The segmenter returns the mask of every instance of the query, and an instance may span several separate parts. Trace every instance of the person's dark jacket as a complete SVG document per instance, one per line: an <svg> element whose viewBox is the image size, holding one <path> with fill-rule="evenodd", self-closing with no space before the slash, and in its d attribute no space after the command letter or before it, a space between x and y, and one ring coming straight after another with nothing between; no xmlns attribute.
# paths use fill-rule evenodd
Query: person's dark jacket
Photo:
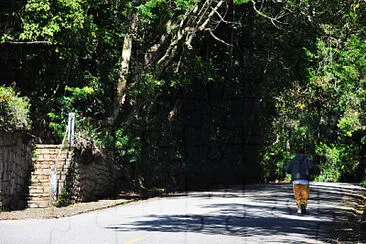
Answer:
<svg viewBox="0 0 366 244"><path fill-rule="evenodd" d="M301 154L298 154L287 164L285 168L287 172L291 174L292 181L297 180L310 180L310 171L313 167L313 164L310 158L305 155Z"/></svg>

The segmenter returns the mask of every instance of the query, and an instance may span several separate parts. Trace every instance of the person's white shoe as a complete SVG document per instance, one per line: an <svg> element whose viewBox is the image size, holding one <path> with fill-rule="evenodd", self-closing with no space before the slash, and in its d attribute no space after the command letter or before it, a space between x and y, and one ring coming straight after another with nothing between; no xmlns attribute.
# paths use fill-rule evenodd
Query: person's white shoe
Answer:
<svg viewBox="0 0 366 244"><path fill-rule="evenodd" d="M302 213L300 209L297 211L297 214L301 214Z"/></svg>

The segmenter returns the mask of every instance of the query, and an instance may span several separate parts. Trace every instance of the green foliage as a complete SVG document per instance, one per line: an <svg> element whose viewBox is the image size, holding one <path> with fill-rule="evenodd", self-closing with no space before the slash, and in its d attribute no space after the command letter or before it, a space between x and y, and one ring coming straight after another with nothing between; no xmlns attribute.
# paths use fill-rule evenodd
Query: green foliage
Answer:
<svg viewBox="0 0 366 244"><path fill-rule="evenodd" d="M28 97L20 97L19 93L15 92L13 88L9 87L0 86L0 129L7 131L22 130L29 130L31 126L31 121L29 117L29 113L30 105Z"/></svg>
<svg viewBox="0 0 366 244"><path fill-rule="evenodd" d="M234 0L234 4L240 5L241 4L245 4L251 2L251 0Z"/></svg>
<svg viewBox="0 0 366 244"><path fill-rule="evenodd" d="M65 90L70 92L72 96L71 100L85 100L90 96L94 94L94 89L91 87L85 86L82 88L77 87L75 88L66 86L65 89Z"/></svg>
<svg viewBox="0 0 366 244"><path fill-rule="evenodd" d="M337 1L322 19L318 19L314 16L321 34L315 37L315 46L305 47L303 55L306 59L303 65L306 71L304 76L300 76L293 86L275 96L276 116L271 127L274 134L270 133L268 144L276 140L278 145L283 148L282 154L293 152L300 146L304 146L308 154L313 155L316 160L315 165L319 174L315 179L319 181L332 181L345 180L352 174L356 180L359 161L359 148L362 136L365 132L364 108L365 100L365 76L366 72L365 65L365 43L361 41L363 38L352 33L360 32L358 20L361 12L351 7L349 12L344 1ZM291 4L290 8L298 8L305 12L315 6L311 1L303 2L300 6L289 0L286 5ZM324 7L319 1L318 10ZM339 10L342 5L342 11Z"/></svg>
<svg viewBox="0 0 366 244"><path fill-rule="evenodd" d="M360 186L364 187L365 189L366 187L366 180L362 180L364 181L360 182Z"/></svg>
<svg viewBox="0 0 366 244"><path fill-rule="evenodd" d="M329 146L323 143L322 143L316 148L316 152L321 156L325 158L324 162L321 166L321 170L320 175L315 179L318 181L323 181L327 182L329 181L333 182L337 182L339 179L341 175L342 161L342 154L344 154L344 149L341 147L334 145Z"/></svg>
<svg viewBox="0 0 366 244"><path fill-rule="evenodd" d="M56 203L56 207L65 207L69 205L70 205L72 199L71 199L73 195L74 186L76 178L75 166L76 165L72 164L67 173L65 182L67 183L63 186L63 187L61 192L57 199Z"/></svg>
<svg viewBox="0 0 366 244"><path fill-rule="evenodd" d="M159 80L155 79L151 73L142 73L140 79L139 78L139 83L134 89L130 91L130 94L134 96L136 99L144 101L154 99L156 95L161 93L162 89L165 85L165 81L163 80Z"/></svg>
<svg viewBox="0 0 366 244"><path fill-rule="evenodd" d="M42 0L28 0L24 10L23 25L24 31L19 36L19 40L48 40L52 42L58 42L56 38L62 31L69 31L76 32L82 29L86 20L83 8L86 1L82 0L60 0L56 1Z"/></svg>
<svg viewBox="0 0 366 244"><path fill-rule="evenodd" d="M271 181L279 180L284 181L282 180L288 181L290 177L286 174L284 169L287 164L294 155L285 150L279 145L273 145L267 149L264 154L262 162L261 162L264 173L263 174L264 179L266 182Z"/></svg>
<svg viewBox="0 0 366 244"><path fill-rule="evenodd" d="M67 188L65 187L63 187L62 191L56 202L56 206L59 207L65 207L69 205L70 203L70 193L69 193Z"/></svg>
<svg viewBox="0 0 366 244"><path fill-rule="evenodd" d="M91 125L88 123L84 124L83 121L90 121L81 114L91 112L90 104L94 95L95 95L95 91L93 87L85 86L81 88L77 87L70 87L66 86L65 89L66 95L59 98L60 110L58 111L50 112L47 114L50 121L49 126L52 130L55 136L62 139L65 134L66 127L68 120L68 115L71 111L76 113L76 120L80 122L78 124L82 129L85 125L86 128Z"/></svg>
<svg viewBox="0 0 366 244"><path fill-rule="evenodd" d="M346 114L342 117L340 118L338 123L337 125L341 132L343 136L352 138L353 134L361 128L361 123L359 118L359 114L358 112L350 111L346 111Z"/></svg>
<svg viewBox="0 0 366 244"><path fill-rule="evenodd" d="M62 118L60 115L56 115L56 114L51 112L47 114L49 115L48 116L51 121L50 123L49 121L49 127L57 138L61 139L64 137L66 129L65 125L66 123L65 119L62 120L64 121L60 123L59 121L63 119Z"/></svg>
<svg viewBox="0 0 366 244"><path fill-rule="evenodd" d="M141 15L146 18L149 19L153 18L154 16L153 10L159 6L159 5L165 3L166 5L166 0L150 0L146 2L146 3L139 6L139 10Z"/></svg>
<svg viewBox="0 0 366 244"><path fill-rule="evenodd" d="M121 158L123 158L125 162L134 163L138 160L141 154L141 143L140 138L135 136L131 133L122 129L120 129L115 132L114 146L117 152L117 155Z"/></svg>
<svg viewBox="0 0 366 244"><path fill-rule="evenodd" d="M172 183L184 185L184 174L189 173L203 178L200 170L211 170L221 173L221 169L235 173L248 166L250 159L246 158L246 153L233 164L225 164L218 155L237 155L237 152L225 152L227 147L238 147L252 152L251 146L259 148L263 143L261 164L264 180L287 179L282 168L300 147L304 147L313 158L319 174L318 180L334 181L357 171L359 146L365 142L366 104L366 86L365 2L340 0L310 1L256 1L256 8L267 16L282 18L272 22L254 11L250 0L226 1L203 29L193 29L203 23L217 2L190 0L103 1L85 0L29 0L11 14L0 10L7 19L0 26L6 26L1 34L1 43L21 40L23 44L6 45L0 52L1 69L0 76L5 77L8 85L15 78L20 90L32 100L32 120L40 131L49 126L57 139L63 138L69 112L76 112L78 133L109 153L110 159L125 168L129 179L143 179L143 183L152 186L163 186ZM133 38L132 53L127 80L126 102L120 107L120 120L111 128L108 118L112 115L116 87L122 57L121 50L133 13L138 16L136 32L127 34ZM204 129L206 137L185 134L186 125L195 122ZM155 68L169 47L173 54L163 72L156 72ZM203 30L212 30L214 35L232 46L224 45ZM188 50L186 33L192 33L192 39ZM31 41L49 41L50 45L36 44ZM150 55L152 64L146 64L145 58ZM236 124L231 132L227 127L230 123ZM196 155L195 146L204 148ZM182 114L188 105L190 115ZM191 144L197 139L199 146ZM206 157L195 159L205 153Z"/></svg>

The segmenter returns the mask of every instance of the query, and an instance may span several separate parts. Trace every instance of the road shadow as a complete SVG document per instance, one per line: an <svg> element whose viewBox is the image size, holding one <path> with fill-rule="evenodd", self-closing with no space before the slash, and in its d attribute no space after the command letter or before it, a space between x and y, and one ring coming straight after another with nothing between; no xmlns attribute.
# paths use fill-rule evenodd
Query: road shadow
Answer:
<svg viewBox="0 0 366 244"><path fill-rule="evenodd" d="M186 197L202 199L219 197L226 198L240 198L244 199L243 203L211 203L200 206L206 210L209 214L197 215L182 214L162 215L145 215L138 219L134 219L115 225L105 226L106 229L117 231L180 232L189 232L213 235L229 235L245 237L262 237L281 236L281 240L291 242L296 237L300 236L306 239L311 239L331 243L336 240L342 242L357 240L359 234L354 224L355 218L354 213L346 210L344 199L350 197L357 197L360 193L358 189L346 188L338 186L315 184L311 186L311 199L309 203L309 215L300 216L296 215L296 209L293 197L291 184L270 184L268 185L256 185L246 186L239 189L223 189L212 192L198 192L190 194Z"/></svg>

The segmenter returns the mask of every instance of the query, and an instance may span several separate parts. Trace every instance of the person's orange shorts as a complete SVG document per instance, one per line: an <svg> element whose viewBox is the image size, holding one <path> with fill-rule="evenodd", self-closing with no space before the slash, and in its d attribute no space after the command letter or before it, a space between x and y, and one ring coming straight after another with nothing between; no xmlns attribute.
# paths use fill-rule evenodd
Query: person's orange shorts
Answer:
<svg viewBox="0 0 366 244"><path fill-rule="evenodd" d="M308 203L309 193L309 185L301 184L295 184L293 185L294 193L295 197L298 208L298 209L302 209L301 208L300 206L302 202L303 203L304 203L306 207Z"/></svg>

